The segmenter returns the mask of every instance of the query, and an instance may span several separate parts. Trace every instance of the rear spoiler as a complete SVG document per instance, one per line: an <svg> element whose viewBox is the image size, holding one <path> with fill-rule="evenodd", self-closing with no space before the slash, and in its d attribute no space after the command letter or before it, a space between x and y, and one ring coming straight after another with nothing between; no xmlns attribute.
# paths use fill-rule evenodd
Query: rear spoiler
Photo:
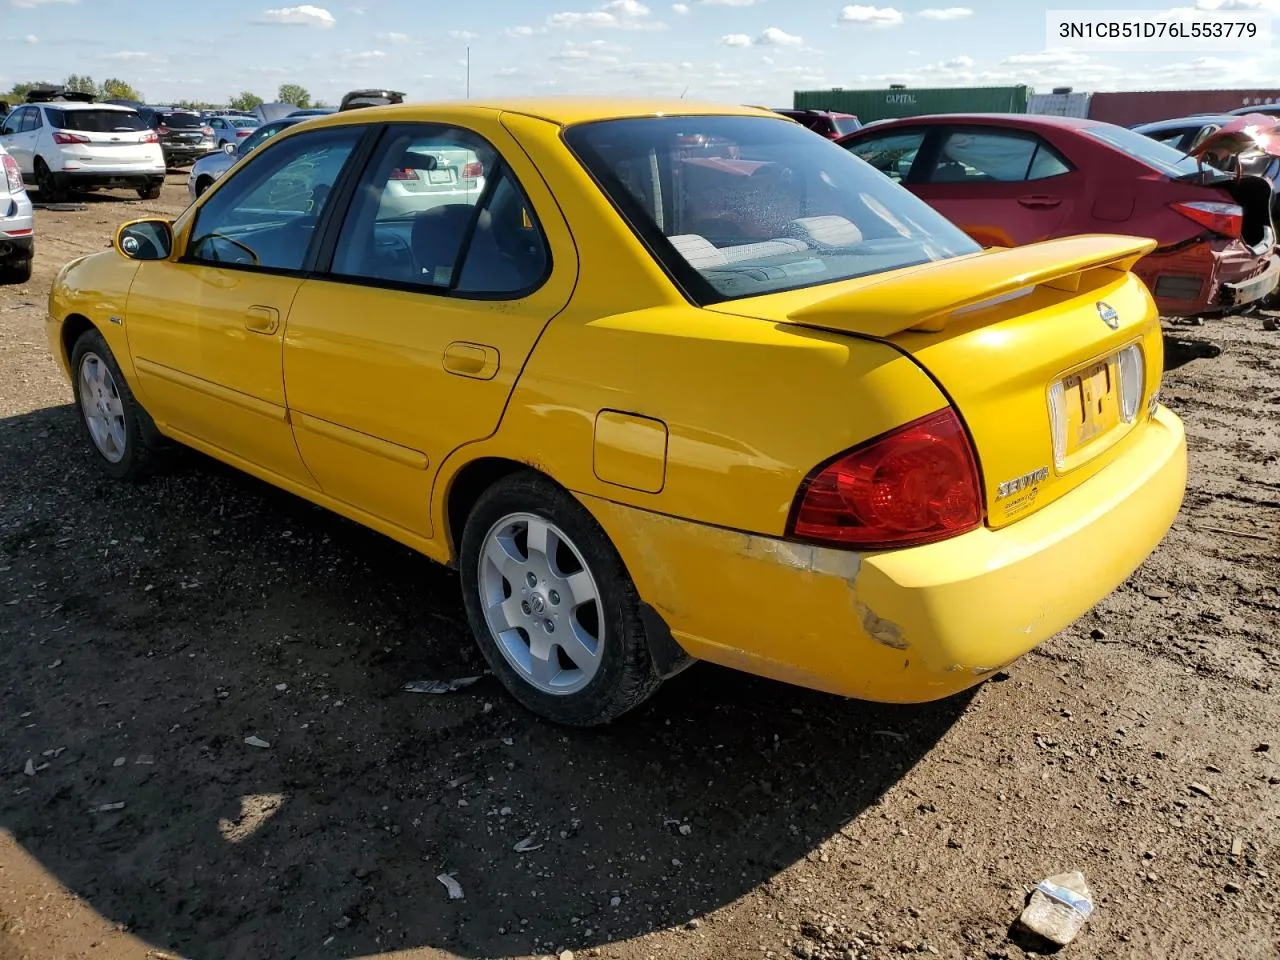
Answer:
<svg viewBox="0 0 1280 960"><path fill-rule="evenodd" d="M1045 241L1011 249L994 249L972 256L955 258L895 272L885 278L801 307L788 315L789 323L886 338L906 330L937 332L943 330L953 315L1039 285L1070 292L1079 291L1082 274L1099 268L1124 273L1158 245L1155 240L1117 235L1092 234Z"/></svg>

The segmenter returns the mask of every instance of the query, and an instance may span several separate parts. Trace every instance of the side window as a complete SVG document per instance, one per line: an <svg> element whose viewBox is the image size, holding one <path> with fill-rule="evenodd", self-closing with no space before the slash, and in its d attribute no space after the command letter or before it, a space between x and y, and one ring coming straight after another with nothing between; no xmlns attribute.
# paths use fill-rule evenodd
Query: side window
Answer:
<svg viewBox="0 0 1280 960"><path fill-rule="evenodd" d="M0 128L0 135L13 135L20 131L23 116L25 112L23 108L19 108L8 114Z"/></svg>
<svg viewBox="0 0 1280 960"><path fill-rule="evenodd" d="M901 182L907 178L925 137L926 130L916 130L861 139L846 146L851 152L896 182Z"/></svg>
<svg viewBox="0 0 1280 960"><path fill-rule="evenodd" d="M38 129L42 126L39 109L34 107L26 107L23 115L19 132L31 132Z"/></svg>
<svg viewBox="0 0 1280 960"><path fill-rule="evenodd" d="M1216 124L1210 124L1199 130L1187 145L1188 151L1196 147L1207 138L1217 132L1221 127Z"/></svg>
<svg viewBox="0 0 1280 960"><path fill-rule="evenodd" d="M546 244L531 208L515 180L489 144L466 130L435 126L405 126L392 129L361 182L340 233L331 270L336 277L387 282L481 296L522 295L542 281L548 262Z"/></svg>
<svg viewBox="0 0 1280 960"><path fill-rule="evenodd" d="M185 259L206 264L231 264L272 269L301 270L316 227L338 176L365 128L352 126L313 131L285 140L260 154L240 171L199 210Z"/></svg>
<svg viewBox="0 0 1280 960"><path fill-rule="evenodd" d="M950 133L943 142L937 161L929 177L930 183L981 182L1016 182L1045 179L1069 172L1070 168L1050 147L1035 136L1002 132L978 132L959 130Z"/></svg>

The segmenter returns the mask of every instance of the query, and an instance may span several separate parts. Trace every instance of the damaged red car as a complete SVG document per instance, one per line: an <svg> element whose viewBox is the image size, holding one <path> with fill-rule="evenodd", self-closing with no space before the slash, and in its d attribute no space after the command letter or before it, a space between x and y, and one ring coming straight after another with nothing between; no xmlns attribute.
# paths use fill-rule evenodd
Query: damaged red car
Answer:
<svg viewBox="0 0 1280 960"><path fill-rule="evenodd" d="M889 121L842 138L840 144L923 199L985 246L1016 246L1052 238L1089 233L1126 234L1156 239L1159 247L1135 266L1165 316L1190 316L1235 311L1264 299L1280 285L1280 268L1272 210L1273 186L1266 177L1226 172L1139 133L1115 125L1074 118L1004 114L922 116Z"/></svg>

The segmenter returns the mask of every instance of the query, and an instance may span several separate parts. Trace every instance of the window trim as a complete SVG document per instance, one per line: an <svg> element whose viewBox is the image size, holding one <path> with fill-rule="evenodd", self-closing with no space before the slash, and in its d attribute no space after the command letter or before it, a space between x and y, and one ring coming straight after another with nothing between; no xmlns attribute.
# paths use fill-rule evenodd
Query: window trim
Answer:
<svg viewBox="0 0 1280 960"><path fill-rule="evenodd" d="M937 125L938 137L928 170L929 178L913 180L916 185L937 186L951 186L965 181L933 181L932 175L936 168L946 142L955 133L962 132L1001 136L1011 139L1030 140L1036 145L1027 162L1023 178L1018 180L990 180L978 181L985 186L1008 186L1043 183L1074 173L1079 169L1061 149L1038 132L1015 127L1006 127L983 124L952 124ZM1026 177L1035 161L1038 151L1045 147L1067 168L1064 172L1031 180Z"/></svg>
<svg viewBox="0 0 1280 960"><path fill-rule="evenodd" d="M297 136L304 137L329 134L354 128L359 132L355 144L335 179L329 199L321 213L299 268L265 267L253 264L213 262L193 257L190 253L205 203L197 206L190 228L186 232L186 238L182 252L174 261L184 265L252 273L270 276L293 277L305 279L313 275L319 250L338 206L349 201L350 192L344 189L354 175L352 171L362 171L368 159L368 148L376 133L375 128L365 125L351 124L301 131ZM268 149L257 149L237 176L242 176L250 166L268 154ZM267 146L287 142L278 135L269 139Z"/></svg>
<svg viewBox="0 0 1280 960"><path fill-rule="evenodd" d="M425 295L466 302L515 302L526 299L542 289L551 280L555 265L552 247L541 218L528 193L503 155L488 139L472 128L442 121L401 121L377 125L379 132L363 162L359 176L352 178L347 196L343 197L343 212L324 237L309 278L352 286L359 286ZM446 287L336 273L332 269L343 227L353 211L352 201L357 190L372 175L386 143L401 130L408 131L416 128L437 128L443 130L458 130L470 135L490 149L496 159L493 172L486 171L484 188L474 205L472 214L459 249L461 254L450 279L450 285ZM470 246L480 215L503 176L510 176L516 188L530 210L545 250L545 265L542 274L534 284L524 290L492 293L480 291L458 291L456 287L470 252Z"/></svg>

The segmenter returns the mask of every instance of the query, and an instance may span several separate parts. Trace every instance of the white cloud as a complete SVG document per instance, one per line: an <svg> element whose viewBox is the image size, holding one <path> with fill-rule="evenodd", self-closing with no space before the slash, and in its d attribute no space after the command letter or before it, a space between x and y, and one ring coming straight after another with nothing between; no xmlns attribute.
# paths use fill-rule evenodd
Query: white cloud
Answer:
<svg viewBox="0 0 1280 960"><path fill-rule="evenodd" d="M961 55L939 63L934 68L944 71L955 70L970 70L974 65L975 61L969 56Z"/></svg>
<svg viewBox="0 0 1280 960"><path fill-rule="evenodd" d="M661 28L663 24L648 20L650 8L637 0L611 0L595 10L583 12L575 11L554 13L547 17L547 25L551 27L564 28L603 28L626 29L648 29Z"/></svg>
<svg viewBox="0 0 1280 960"><path fill-rule="evenodd" d="M29 34L24 37L24 42L27 44L35 44L39 43L39 39L35 34Z"/></svg>
<svg viewBox="0 0 1280 960"><path fill-rule="evenodd" d="M1218 11L1270 12L1275 13L1280 13L1280 0L1196 0L1195 8L1199 10Z"/></svg>
<svg viewBox="0 0 1280 960"><path fill-rule="evenodd" d="M798 36L789 34L777 27L767 27L756 40L758 45L773 46L799 46L803 44L803 39Z"/></svg>
<svg viewBox="0 0 1280 960"><path fill-rule="evenodd" d="M763 2L763 0L700 0L702 5L711 6L745 7L752 6L758 2Z"/></svg>
<svg viewBox="0 0 1280 960"><path fill-rule="evenodd" d="M254 22L262 24L332 28L335 24L335 17L326 9L308 4L298 6L268 9Z"/></svg>
<svg viewBox="0 0 1280 960"><path fill-rule="evenodd" d="M50 3L61 3L74 4L79 2L79 0L10 0L11 6L19 8L33 8Z"/></svg>
<svg viewBox="0 0 1280 960"><path fill-rule="evenodd" d="M724 46L737 47L747 47L752 45L752 38L744 34L730 34L721 37L719 42Z"/></svg>
<svg viewBox="0 0 1280 960"><path fill-rule="evenodd" d="M106 59L122 61L140 61L154 59L150 53L139 51L122 51L106 55Z"/></svg>
<svg viewBox="0 0 1280 960"><path fill-rule="evenodd" d="M507 37L516 38L523 38L546 32L546 28L542 27L536 27L525 25L519 25L505 28L504 32Z"/></svg>
<svg viewBox="0 0 1280 960"><path fill-rule="evenodd" d="M447 35L448 39L459 41L472 41L479 38L479 34L470 31L462 30L450 30Z"/></svg>
<svg viewBox="0 0 1280 960"><path fill-rule="evenodd" d="M394 44L403 44L409 42L411 38L408 34L401 32L396 32L386 32L377 34L377 39L385 41Z"/></svg>
<svg viewBox="0 0 1280 960"><path fill-rule="evenodd" d="M387 54L379 49L365 51L344 53L341 58L346 62L353 63L369 62L378 61L386 58Z"/></svg>
<svg viewBox="0 0 1280 960"><path fill-rule="evenodd" d="M1088 55L1066 51L1042 51L1044 52L1011 55L1000 62L1006 65L1075 65L1084 63L1091 59Z"/></svg>
<svg viewBox="0 0 1280 960"><path fill-rule="evenodd" d="M919 12L918 16L925 19L937 21L952 21L967 18L973 16L974 12L971 8L963 7L949 7L945 8L929 8Z"/></svg>
<svg viewBox="0 0 1280 960"><path fill-rule="evenodd" d="M903 14L895 8L891 7L882 8L864 5L850 5L845 7L839 12L838 22L879 27L891 27L901 25L904 19Z"/></svg>
<svg viewBox="0 0 1280 960"><path fill-rule="evenodd" d="M674 3L671 8L674 13L678 15L686 15L691 11L688 5L684 3Z"/></svg>
<svg viewBox="0 0 1280 960"><path fill-rule="evenodd" d="M366 11L364 7L358 6L352 6L347 9L354 15L360 16L364 15Z"/></svg>

